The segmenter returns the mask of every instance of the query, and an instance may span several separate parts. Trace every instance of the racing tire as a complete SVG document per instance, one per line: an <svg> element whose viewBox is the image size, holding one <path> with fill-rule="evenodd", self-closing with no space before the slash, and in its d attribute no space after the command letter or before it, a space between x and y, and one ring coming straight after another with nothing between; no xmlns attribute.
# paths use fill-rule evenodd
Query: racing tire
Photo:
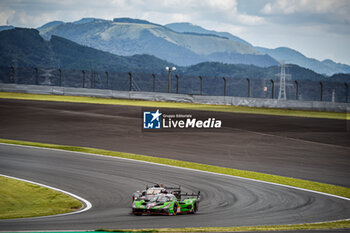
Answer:
<svg viewBox="0 0 350 233"><path fill-rule="evenodd" d="M193 210L189 213L194 214L198 211L198 206L196 202L193 207Z"/></svg>
<svg viewBox="0 0 350 233"><path fill-rule="evenodd" d="M140 213L132 211L132 214L136 216L141 216L143 214L141 213Z"/></svg>
<svg viewBox="0 0 350 233"><path fill-rule="evenodd" d="M174 204L173 211L173 215L176 216L177 214L177 204Z"/></svg>

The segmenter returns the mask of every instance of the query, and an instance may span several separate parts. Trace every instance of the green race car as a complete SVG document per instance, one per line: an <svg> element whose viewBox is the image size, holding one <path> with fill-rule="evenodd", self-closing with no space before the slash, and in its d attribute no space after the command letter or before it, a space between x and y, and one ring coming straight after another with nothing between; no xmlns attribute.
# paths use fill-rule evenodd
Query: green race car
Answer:
<svg viewBox="0 0 350 233"><path fill-rule="evenodd" d="M173 190L170 194L167 189L168 188L157 186L150 188L148 188L142 192L138 192L134 193L133 197L132 208L132 212L134 215L151 214L174 215L185 213L191 213L193 214L197 212L200 199L200 192L197 194L182 194L179 188L169 188Z"/></svg>

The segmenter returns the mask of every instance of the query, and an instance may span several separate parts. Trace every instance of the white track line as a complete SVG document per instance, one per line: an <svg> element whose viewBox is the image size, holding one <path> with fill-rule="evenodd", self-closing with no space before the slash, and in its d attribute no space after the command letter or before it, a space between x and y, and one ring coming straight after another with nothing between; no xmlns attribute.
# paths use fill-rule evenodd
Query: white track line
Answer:
<svg viewBox="0 0 350 233"><path fill-rule="evenodd" d="M56 151L61 152L66 152L80 154L84 154L86 155L102 157L112 159L110 158L116 159L132 161L136 162L149 164L168 167L198 172L216 175L228 177L256 182L261 183L284 187L303 191L308 192L314 193L331 197L336 198L342 199L350 202L350 198L345 197L327 193L311 190L297 187L265 181L242 177L237 176L218 173L200 170L175 166L163 164L152 162L145 161L126 158L96 154L83 152L79 152L59 149L31 146L6 143L0 143L0 145L6 145L22 147L28 148L41 149ZM350 218L346 219L343 219L335 220L320 222L314 222L317 223L322 223L333 222L337 221L350 220Z"/></svg>
<svg viewBox="0 0 350 233"><path fill-rule="evenodd" d="M23 179L6 175L2 174L0 174L0 176L1 176L22 181L25 182L33 184L47 188L63 193L77 199L83 203L84 207L84 208L81 209L73 212L66 213L53 215L43 216L34 217L26 218L24 219L37 218L43 218L52 217L63 216L81 213L86 211L92 208L92 204L87 200L79 196L69 192L50 186L46 185L36 182ZM10 219L12 220L16 220L21 218L17 218L15 219Z"/></svg>
<svg viewBox="0 0 350 233"><path fill-rule="evenodd" d="M349 147L340 145L330 144L325 143L321 142L306 140L308 139L295 138L288 136L279 135L275 134L265 133L248 130L236 128L232 128L224 127L223 128L235 130L245 132L251 133L262 136L276 137L282 139L287 140L291 140L295 141L300 142L311 144L320 145L324 146L340 148L345 149L349 149Z"/></svg>

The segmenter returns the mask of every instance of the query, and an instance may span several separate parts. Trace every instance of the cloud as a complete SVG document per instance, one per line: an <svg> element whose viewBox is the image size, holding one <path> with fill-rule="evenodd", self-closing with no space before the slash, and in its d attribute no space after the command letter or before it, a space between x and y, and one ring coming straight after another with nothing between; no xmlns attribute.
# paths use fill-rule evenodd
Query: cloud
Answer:
<svg viewBox="0 0 350 233"><path fill-rule="evenodd" d="M342 5L340 0L277 0L276 1L267 3L262 10L263 13L268 14L291 14L303 12L304 13L328 13L330 10L338 5Z"/></svg>
<svg viewBox="0 0 350 233"><path fill-rule="evenodd" d="M7 25L5 24L10 23L9 20L9 19L13 18L13 17L15 14L16 13L15 10L9 9L2 9L4 10L0 11L0 24L3 25Z"/></svg>
<svg viewBox="0 0 350 233"><path fill-rule="evenodd" d="M260 12L265 15L288 15L293 16L300 15L304 15L304 19L314 20L317 21L322 17L327 23L335 23L350 24L350 1L346 0L275 0L268 3L262 8Z"/></svg>
<svg viewBox="0 0 350 233"><path fill-rule="evenodd" d="M129 17L146 19L161 24L182 21L198 22L205 21L212 21L218 24L223 23L227 23L241 25L258 25L264 23L263 17L241 13L237 9L237 0L203 0L199 1L195 0L149 0L145 1L137 0L107 0L103 1L87 0L77 0L73 1L67 0L56 1L40 0L33 0L29 1L19 0L2 0L0 3L1 13L5 7L14 11L14 15L3 15L4 19L9 18L17 26L24 26L37 27L47 22L46 20L57 20L68 21L77 20L83 17L94 17L107 19L111 19L117 17Z"/></svg>

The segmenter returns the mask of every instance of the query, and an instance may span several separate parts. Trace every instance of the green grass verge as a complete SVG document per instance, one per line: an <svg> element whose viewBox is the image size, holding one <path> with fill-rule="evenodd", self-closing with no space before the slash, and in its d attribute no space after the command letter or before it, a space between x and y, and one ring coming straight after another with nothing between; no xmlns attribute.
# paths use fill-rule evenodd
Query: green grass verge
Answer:
<svg viewBox="0 0 350 233"><path fill-rule="evenodd" d="M82 206L81 202L68 195L37 185L1 176L0 177L0 219L8 219L17 218L34 217L52 215L70 212L80 209Z"/></svg>
<svg viewBox="0 0 350 233"><path fill-rule="evenodd" d="M222 174L242 177L281 184L307 189L327 193L350 198L350 188L298 179L249 171L221 167L177 160L141 155L90 148L41 143L21 141L16 140L0 139L0 143L4 143L22 145L48 148L79 152L90 153L124 158L163 164L174 166L218 173ZM162 229L151 229L135 230L138 231L163 232L170 231L175 232L192 231L190 232L199 231L253 231L257 230L261 231L266 230L279 230L312 229L346 228L350 228L350 221L340 221L336 222L332 222L312 224L290 225L263 226L245 227L201 228ZM123 232L132 232L129 228L128 230L117 230Z"/></svg>
<svg viewBox="0 0 350 233"><path fill-rule="evenodd" d="M239 113L260 114L269 115L288 116L301 117L322 118L346 120L350 120L349 114L344 113L332 112L310 111L283 109L261 108L256 108L239 106L221 105L194 104L192 103L163 102L136 100L113 99L107 98L72 96L54 95L32 94L22 93L0 92L0 98L11 99L36 100L45 101L67 102L80 103L105 104L149 107L162 108L174 108L195 110L225 112Z"/></svg>
<svg viewBox="0 0 350 233"><path fill-rule="evenodd" d="M136 229L115 229L117 230L99 229L95 231L100 232L235 232L258 231L256 232L263 231L277 231L300 230L310 230L333 229L345 229L350 228L350 221L342 221L323 223L300 224L290 225L282 225L260 226L253 226L231 227L208 227L186 228L158 228L152 229L154 228Z"/></svg>

